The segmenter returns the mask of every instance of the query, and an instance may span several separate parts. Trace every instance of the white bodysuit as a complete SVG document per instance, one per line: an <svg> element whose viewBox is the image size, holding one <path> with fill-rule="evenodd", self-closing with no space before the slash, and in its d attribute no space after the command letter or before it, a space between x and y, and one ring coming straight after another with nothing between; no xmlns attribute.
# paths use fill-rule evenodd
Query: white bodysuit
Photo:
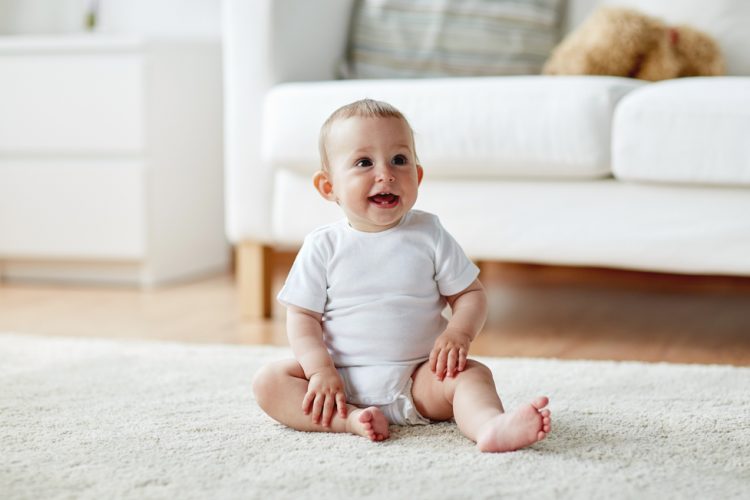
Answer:
<svg viewBox="0 0 750 500"><path fill-rule="evenodd" d="M463 291L477 278L479 270L466 256L458 244L441 225L436 215L411 209L402 219L398 225L386 231L370 233L356 230L345 220L318 228L307 236L278 298L280 302L321 313L325 344L346 385L347 402L357 405L388 405L397 400L409 384L411 375L417 365L427 360L435 340L445 329L447 321L442 313L447 303L444 297Z"/></svg>

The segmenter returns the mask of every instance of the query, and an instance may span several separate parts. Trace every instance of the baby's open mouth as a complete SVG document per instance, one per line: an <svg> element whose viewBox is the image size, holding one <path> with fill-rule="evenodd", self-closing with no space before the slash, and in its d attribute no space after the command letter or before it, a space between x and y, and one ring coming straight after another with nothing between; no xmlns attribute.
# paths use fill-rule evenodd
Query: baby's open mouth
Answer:
<svg viewBox="0 0 750 500"><path fill-rule="evenodd" d="M368 197L368 200L373 203L377 206L383 208L391 208L397 205L399 201L399 196L391 193L380 193L373 196Z"/></svg>

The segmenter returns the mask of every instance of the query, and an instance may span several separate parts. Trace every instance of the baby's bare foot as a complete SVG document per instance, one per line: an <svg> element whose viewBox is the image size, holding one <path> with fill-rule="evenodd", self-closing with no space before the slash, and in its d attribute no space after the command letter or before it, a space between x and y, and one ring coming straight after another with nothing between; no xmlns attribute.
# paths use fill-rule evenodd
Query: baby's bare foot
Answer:
<svg viewBox="0 0 750 500"><path fill-rule="evenodd" d="M482 452L496 452L513 451L530 445L545 438L551 429L551 413L549 409L543 409L548 403L548 397L539 397L529 404L523 405L512 412L499 415L483 425L478 434L477 445Z"/></svg>
<svg viewBox="0 0 750 500"><path fill-rule="evenodd" d="M347 430L352 433L366 437L374 441L383 441L389 437L389 425L386 418L379 408L373 406L363 409L358 409L350 412L347 421Z"/></svg>

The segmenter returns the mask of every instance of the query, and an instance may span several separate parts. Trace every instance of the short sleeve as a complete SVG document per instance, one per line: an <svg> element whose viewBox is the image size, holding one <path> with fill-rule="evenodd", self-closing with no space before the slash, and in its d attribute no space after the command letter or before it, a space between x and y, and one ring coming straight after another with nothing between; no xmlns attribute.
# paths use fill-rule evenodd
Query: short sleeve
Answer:
<svg viewBox="0 0 750 500"><path fill-rule="evenodd" d="M326 269L327 259L323 248L319 240L308 237L304 242L295 260L284 285L276 299L283 304L295 306L323 314L327 299L327 286Z"/></svg>
<svg viewBox="0 0 750 500"><path fill-rule="evenodd" d="M444 296L454 295L468 288L479 275L479 269L466 255L463 250L453 237L443 227L436 218L436 224L438 228L438 235L435 260L436 274L435 278L440 294Z"/></svg>

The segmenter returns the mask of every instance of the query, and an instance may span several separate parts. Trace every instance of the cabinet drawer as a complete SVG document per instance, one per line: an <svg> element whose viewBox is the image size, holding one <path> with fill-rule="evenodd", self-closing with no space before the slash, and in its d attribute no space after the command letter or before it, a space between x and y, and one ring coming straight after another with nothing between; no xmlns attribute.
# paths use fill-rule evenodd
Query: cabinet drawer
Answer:
<svg viewBox="0 0 750 500"><path fill-rule="evenodd" d="M101 152L130 153L142 151L144 147L143 60L139 53L90 53L80 52L49 54L42 52L20 53L0 53L0 153L96 153Z"/></svg>
<svg viewBox="0 0 750 500"><path fill-rule="evenodd" d="M0 161L0 256L13 257L136 259L144 257L146 246L146 199L145 168L137 161L90 161L52 162L26 160L16 162Z"/></svg>

